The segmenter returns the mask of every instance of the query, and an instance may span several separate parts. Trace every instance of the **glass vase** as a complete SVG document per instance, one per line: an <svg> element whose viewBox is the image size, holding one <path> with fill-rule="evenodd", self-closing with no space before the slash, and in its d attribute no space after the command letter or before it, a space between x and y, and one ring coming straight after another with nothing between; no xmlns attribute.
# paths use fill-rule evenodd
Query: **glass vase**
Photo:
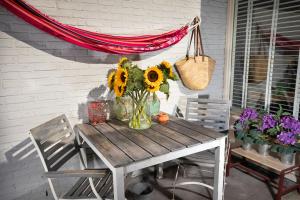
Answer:
<svg viewBox="0 0 300 200"><path fill-rule="evenodd" d="M150 97L149 97L147 101L149 108L150 115L153 116L158 115L160 111L160 100L157 98L153 98L152 96Z"/></svg>
<svg viewBox="0 0 300 200"><path fill-rule="evenodd" d="M121 97L117 100L114 101L113 106L113 111L115 116L118 120L125 121L129 121L132 115L132 99L130 97L126 96L125 97Z"/></svg>
<svg viewBox="0 0 300 200"><path fill-rule="evenodd" d="M151 114L149 108L150 108L147 100L147 96L146 98L138 99L132 99L132 115L129 121L129 127L133 129L137 129L139 130L146 129L150 127L152 122L151 119Z"/></svg>

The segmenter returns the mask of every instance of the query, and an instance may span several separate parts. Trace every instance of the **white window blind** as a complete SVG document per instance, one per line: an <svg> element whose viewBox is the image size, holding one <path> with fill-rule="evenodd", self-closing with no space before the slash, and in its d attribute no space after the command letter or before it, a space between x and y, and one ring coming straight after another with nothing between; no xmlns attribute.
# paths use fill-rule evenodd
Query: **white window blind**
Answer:
<svg viewBox="0 0 300 200"><path fill-rule="evenodd" d="M249 107L262 108L272 112L276 111L280 105L287 111L299 118L300 80L300 63L299 59L300 37L300 0L236 0L235 17L234 45L233 52L232 87L232 95L231 95L233 107L241 107L239 108Z"/></svg>

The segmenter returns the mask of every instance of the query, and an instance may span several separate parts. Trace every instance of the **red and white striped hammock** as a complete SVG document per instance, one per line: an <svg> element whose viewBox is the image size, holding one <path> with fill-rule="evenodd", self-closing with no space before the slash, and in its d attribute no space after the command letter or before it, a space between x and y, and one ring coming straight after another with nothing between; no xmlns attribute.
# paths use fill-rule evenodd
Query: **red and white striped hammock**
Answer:
<svg viewBox="0 0 300 200"><path fill-rule="evenodd" d="M188 32L192 28L190 25L186 25L176 30L173 30L162 34L154 35L130 36L122 36L103 34L89 31L63 24L44 14L29 4L22 0L0 0L0 4L16 15L37 28L63 40L82 47L92 50L115 54L137 54L146 52L155 51L169 47L179 42Z"/></svg>

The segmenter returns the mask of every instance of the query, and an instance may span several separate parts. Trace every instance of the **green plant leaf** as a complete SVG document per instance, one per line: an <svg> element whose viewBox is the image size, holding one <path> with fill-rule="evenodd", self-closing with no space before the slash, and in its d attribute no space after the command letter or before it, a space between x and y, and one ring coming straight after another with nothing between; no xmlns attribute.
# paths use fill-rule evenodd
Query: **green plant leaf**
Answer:
<svg viewBox="0 0 300 200"><path fill-rule="evenodd" d="M286 116L287 115L291 115L291 113L287 112L283 112L282 115Z"/></svg>
<svg viewBox="0 0 300 200"><path fill-rule="evenodd" d="M165 94L166 94L168 100L169 96L169 83L168 82L164 82L160 87L160 91L164 93Z"/></svg>
<svg viewBox="0 0 300 200"><path fill-rule="evenodd" d="M283 111L281 104L279 104L279 108L280 108L277 112L276 114L279 119L281 115L282 115Z"/></svg>

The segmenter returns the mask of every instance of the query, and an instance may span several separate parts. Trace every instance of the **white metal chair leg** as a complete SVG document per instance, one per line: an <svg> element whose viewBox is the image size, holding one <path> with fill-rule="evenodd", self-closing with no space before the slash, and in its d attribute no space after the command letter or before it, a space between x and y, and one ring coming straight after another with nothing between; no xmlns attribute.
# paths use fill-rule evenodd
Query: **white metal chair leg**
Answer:
<svg viewBox="0 0 300 200"><path fill-rule="evenodd" d="M187 182L182 182L175 185L177 186L192 185L198 185L203 186L209 189L214 190L213 186L200 182L186 181Z"/></svg>
<svg viewBox="0 0 300 200"><path fill-rule="evenodd" d="M88 178L91 188L96 198L100 200L103 200L98 193L94 185L92 178Z"/></svg>

